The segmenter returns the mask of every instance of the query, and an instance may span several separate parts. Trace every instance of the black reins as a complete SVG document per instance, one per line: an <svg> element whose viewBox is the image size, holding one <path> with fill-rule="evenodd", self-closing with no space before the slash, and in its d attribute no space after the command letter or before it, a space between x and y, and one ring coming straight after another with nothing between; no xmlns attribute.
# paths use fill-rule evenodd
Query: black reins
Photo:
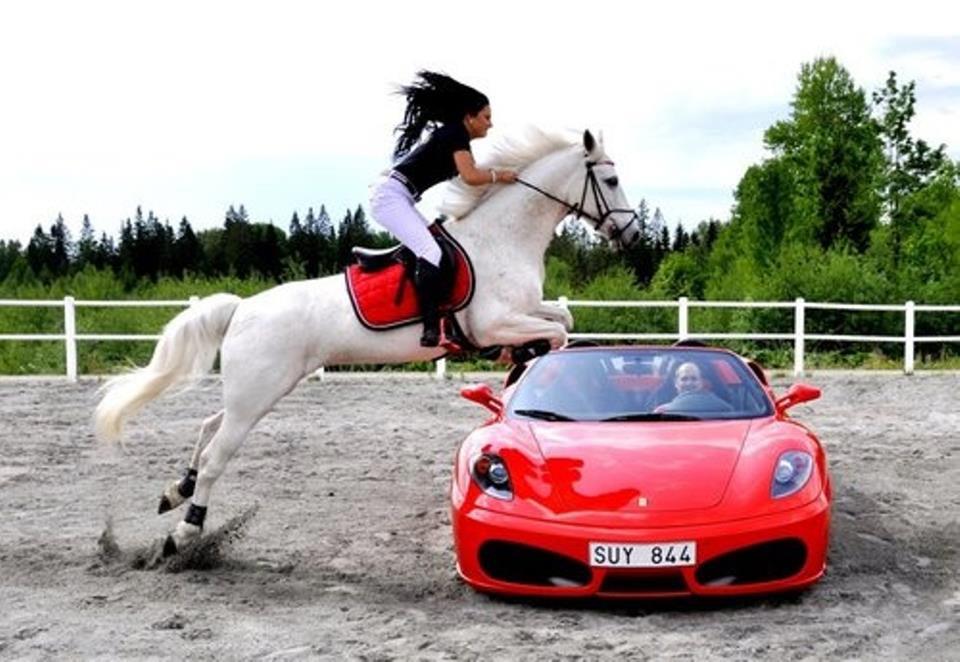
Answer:
<svg viewBox="0 0 960 662"><path fill-rule="evenodd" d="M631 213L631 220L621 229L614 224L609 239L616 242L630 226L638 220L638 216L635 210L612 208L608 205L593 168L597 165L613 165L613 161L587 161L585 165L587 172L579 204L572 204L519 177L515 181L562 205L578 219L584 217L593 222L595 231L599 231L612 213ZM588 190L593 194L594 202L600 213L599 217L584 210Z"/></svg>

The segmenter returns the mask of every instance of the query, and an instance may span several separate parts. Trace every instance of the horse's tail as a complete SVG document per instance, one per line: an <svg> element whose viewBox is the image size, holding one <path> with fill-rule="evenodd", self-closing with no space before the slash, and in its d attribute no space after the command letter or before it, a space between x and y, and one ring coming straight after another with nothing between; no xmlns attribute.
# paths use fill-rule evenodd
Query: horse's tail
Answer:
<svg viewBox="0 0 960 662"><path fill-rule="evenodd" d="M241 298L230 294L216 294L203 299L179 314L167 324L154 350L150 363L145 367L110 379L103 388L104 394L94 413L95 432L99 438L106 441L119 440L125 420L137 413L142 407L172 386L191 378L196 379L211 369L234 312Z"/></svg>

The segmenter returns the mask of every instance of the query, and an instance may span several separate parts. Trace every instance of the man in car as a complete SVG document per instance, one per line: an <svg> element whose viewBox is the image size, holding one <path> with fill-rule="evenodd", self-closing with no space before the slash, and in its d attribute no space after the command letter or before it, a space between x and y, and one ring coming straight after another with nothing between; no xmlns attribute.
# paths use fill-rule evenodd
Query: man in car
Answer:
<svg viewBox="0 0 960 662"><path fill-rule="evenodd" d="M680 365L676 372L675 383L677 394L671 401L657 407L655 411L660 412L684 413L697 412L721 412L732 411L732 407L725 401L707 389L699 367L695 362L687 362Z"/></svg>

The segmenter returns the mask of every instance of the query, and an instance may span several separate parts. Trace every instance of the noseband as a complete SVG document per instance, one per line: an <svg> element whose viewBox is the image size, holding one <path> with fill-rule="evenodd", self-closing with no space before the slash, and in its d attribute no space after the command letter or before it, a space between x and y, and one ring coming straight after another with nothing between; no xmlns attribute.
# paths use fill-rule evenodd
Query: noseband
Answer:
<svg viewBox="0 0 960 662"><path fill-rule="evenodd" d="M572 204L518 177L516 181L562 205L571 213L575 214L575 219L586 218L593 222L595 232L600 232L601 228L608 222L610 215L617 213L631 213L631 219L622 229L613 224L613 228L608 237L612 241L619 241L624 232L633 224L638 221L638 216L635 210L627 209L611 208L604 197L600 184L594 171L594 167L598 165L614 165L613 161L605 160L603 161L587 161L585 165L587 171L581 196L578 204ZM588 192L592 194L596 209L600 212L599 216L587 212L584 207Z"/></svg>

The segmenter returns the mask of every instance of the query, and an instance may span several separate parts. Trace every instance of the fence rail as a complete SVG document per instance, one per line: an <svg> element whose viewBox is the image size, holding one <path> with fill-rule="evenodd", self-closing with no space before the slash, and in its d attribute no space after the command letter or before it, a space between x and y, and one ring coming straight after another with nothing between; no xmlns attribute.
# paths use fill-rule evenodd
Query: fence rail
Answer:
<svg viewBox="0 0 960 662"><path fill-rule="evenodd" d="M806 302L802 297L790 302L723 301L691 301L686 296L675 300L645 301L605 301L574 300L562 296L557 300L543 302L565 308L677 308L677 331L673 333L570 333L570 340L583 339L621 341L678 340L690 339L707 340L794 340L794 375L804 374L805 348L807 341L828 341L858 343L904 343L903 372L913 374L916 343L960 343L960 335L932 336L916 336L915 331L915 317L918 312L929 313L960 312L960 305L926 305L908 301L903 304L859 304ZM64 312L64 332L56 334L0 334L0 341L61 341L65 344L66 376L72 381L77 380L77 343L89 341L145 341L160 339L159 334L77 334L76 329L76 307L190 307L200 298L192 295L188 300L161 300L147 301L125 300L77 300L69 295L61 300L0 300L0 307L62 307ZM763 333L691 332L689 328L689 312L694 308L794 309L794 328L792 332ZM835 335L806 333L805 316L808 310L899 312L904 316L904 335ZM437 361L436 375L442 377L446 370L446 360Z"/></svg>

